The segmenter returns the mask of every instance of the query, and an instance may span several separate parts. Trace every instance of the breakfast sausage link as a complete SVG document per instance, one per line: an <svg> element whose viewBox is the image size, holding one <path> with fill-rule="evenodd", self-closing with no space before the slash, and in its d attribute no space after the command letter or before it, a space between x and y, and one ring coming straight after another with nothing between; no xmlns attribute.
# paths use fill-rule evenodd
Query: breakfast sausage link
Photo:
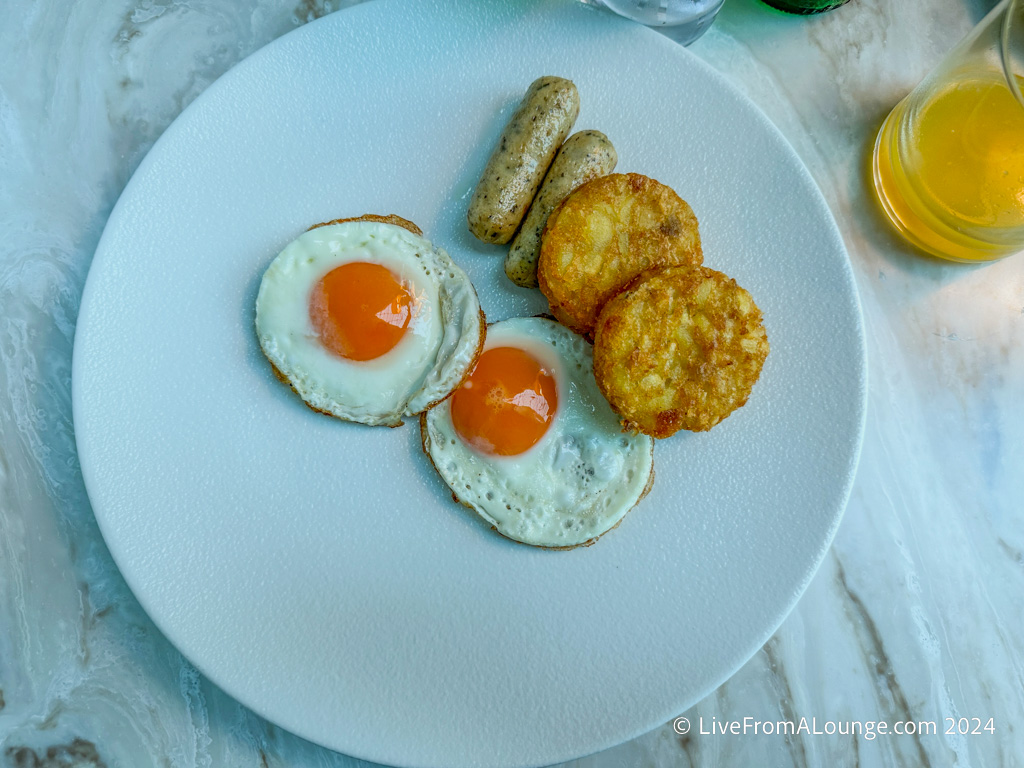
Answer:
<svg viewBox="0 0 1024 768"><path fill-rule="evenodd" d="M559 147L568 135L579 112L579 97L575 85L569 80L551 76L540 78L533 82L503 132L476 187L468 209L467 219L470 232L481 241L502 244L512 239Z"/></svg>
<svg viewBox="0 0 1024 768"><path fill-rule="evenodd" d="M537 270L542 234L549 216L556 206L575 189L590 180L611 173L617 162L617 154L612 144L602 132L591 130L576 132L565 141L554 160L505 259L505 273L510 280L520 286L534 287L538 285Z"/></svg>

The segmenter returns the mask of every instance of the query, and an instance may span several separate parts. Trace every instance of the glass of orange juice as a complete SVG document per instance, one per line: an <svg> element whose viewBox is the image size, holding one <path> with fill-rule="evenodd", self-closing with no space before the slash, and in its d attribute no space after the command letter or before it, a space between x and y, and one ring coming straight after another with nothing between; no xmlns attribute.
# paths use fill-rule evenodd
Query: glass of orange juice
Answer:
<svg viewBox="0 0 1024 768"><path fill-rule="evenodd" d="M1002 0L888 116L879 131L873 154L874 185L883 209L902 234L911 242L933 255L956 261L973 262L993 260L1024 250L1024 15L1024 0Z"/></svg>

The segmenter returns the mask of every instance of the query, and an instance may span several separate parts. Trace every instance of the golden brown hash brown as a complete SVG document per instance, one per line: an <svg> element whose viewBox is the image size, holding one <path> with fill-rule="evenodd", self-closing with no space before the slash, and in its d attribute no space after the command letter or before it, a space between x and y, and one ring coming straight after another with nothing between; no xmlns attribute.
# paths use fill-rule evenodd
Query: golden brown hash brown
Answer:
<svg viewBox="0 0 1024 768"><path fill-rule="evenodd" d="M551 214L544 232L538 266L538 281L541 290L548 299L553 314L562 324L583 335L590 336L599 313L605 302L642 271L662 265L701 264L703 259L696 217L688 204L671 188L645 176L631 173L604 176L582 185L567 197Z"/></svg>
<svg viewBox="0 0 1024 768"><path fill-rule="evenodd" d="M594 349L594 368L598 386L623 421L623 427L662 439L682 428L693 431L708 430L746 402L770 348L760 313L750 294L725 274L702 266L661 268L642 275L605 305L598 319Z"/></svg>

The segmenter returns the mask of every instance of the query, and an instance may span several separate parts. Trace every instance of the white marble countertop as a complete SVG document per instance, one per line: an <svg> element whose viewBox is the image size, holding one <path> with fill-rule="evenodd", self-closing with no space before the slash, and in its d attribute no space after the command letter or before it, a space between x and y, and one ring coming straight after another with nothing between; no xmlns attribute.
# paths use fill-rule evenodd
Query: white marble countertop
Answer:
<svg viewBox="0 0 1024 768"><path fill-rule="evenodd" d="M796 608L766 645L722 687L684 714L694 727L683 737L669 724L615 749L580 760L578 765L1012 766L1024 763L1024 422L1018 402L1024 387L1024 254L982 266L951 265L921 256L899 240L882 219L869 190L867 163L875 132L884 115L992 5L994 0L860 0L817 18L786 17L752 0L728 0L714 27L690 49L732 80L762 108L797 150L817 181L844 235L863 302L870 368L869 414L859 472L842 526L820 570ZM141 157L182 109L229 66L286 31L351 2L241 0L7 0L0 8L0 766L350 766L359 762L303 741L258 718L201 677L156 630L124 584L103 543L88 503L76 458L70 398L70 368L75 321L88 266L108 214ZM701 734L698 729L745 718L825 723L932 721L939 733L898 736ZM981 732L946 734L951 723Z"/></svg>

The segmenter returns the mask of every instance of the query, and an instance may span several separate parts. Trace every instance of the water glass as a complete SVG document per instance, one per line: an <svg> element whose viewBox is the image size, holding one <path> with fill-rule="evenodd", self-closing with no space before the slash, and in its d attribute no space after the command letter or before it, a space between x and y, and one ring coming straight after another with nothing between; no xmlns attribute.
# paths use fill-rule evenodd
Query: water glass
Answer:
<svg viewBox="0 0 1024 768"><path fill-rule="evenodd" d="M590 5L605 7L620 15L631 19L647 26L654 27L682 45L688 45L700 37L710 26L725 0L580 0Z"/></svg>

